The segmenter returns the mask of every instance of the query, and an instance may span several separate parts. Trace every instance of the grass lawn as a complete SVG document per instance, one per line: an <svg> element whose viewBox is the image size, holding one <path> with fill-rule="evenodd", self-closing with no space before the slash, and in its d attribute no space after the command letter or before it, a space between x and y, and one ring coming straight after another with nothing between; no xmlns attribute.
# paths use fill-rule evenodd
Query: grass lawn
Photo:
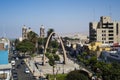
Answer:
<svg viewBox="0 0 120 80"><path fill-rule="evenodd" d="M65 80L65 77L68 75L66 74L57 74L56 76L56 80ZM54 80L54 75L50 75L50 80Z"/></svg>

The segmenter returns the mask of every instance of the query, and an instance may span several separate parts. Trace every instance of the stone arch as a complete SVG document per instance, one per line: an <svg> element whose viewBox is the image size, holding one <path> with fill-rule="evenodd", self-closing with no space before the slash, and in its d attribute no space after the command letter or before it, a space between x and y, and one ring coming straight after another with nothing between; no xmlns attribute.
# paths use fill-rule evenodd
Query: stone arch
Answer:
<svg viewBox="0 0 120 80"><path fill-rule="evenodd" d="M48 44L52 35L55 34L56 34L58 38L60 41L63 51L64 64L66 64L67 60L66 51L61 38L59 35L54 32L52 32L49 36L46 43L43 55L43 66L45 63L45 56L46 50L48 46Z"/></svg>

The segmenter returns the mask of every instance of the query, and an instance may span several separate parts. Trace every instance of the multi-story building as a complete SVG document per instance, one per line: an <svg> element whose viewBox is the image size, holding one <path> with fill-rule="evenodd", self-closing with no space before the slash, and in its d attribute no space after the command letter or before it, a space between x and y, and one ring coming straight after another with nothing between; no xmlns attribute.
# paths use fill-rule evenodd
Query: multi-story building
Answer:
<svg viewBox="0 0 120 80"><path fill-rule="evenodd" d="M28 28L24 25L22 29L22 40L23 40L28 38L27 33L28 35L28 32L32 31L31 28L26 29Z"/></svg>
<svg viewBox="0 0 120 80"><path fill-rule="evenodd" d="M0 64L8 64L8 60L9 50L10 46L8 45L10 45L10 41L6 38L0 38Z"/></svg>
<svg viewBox="0 0 120 80"><path fill-rule="evenodd" d="M6 38L0 38L0 80L11 80L11 68L12 70L11 62L10 64L8 58L10 57L8 57L9 55L10 50L9 52L10 46L10 41Z"/></svg>
<svg viewBox="0 0 120 80"><path fill-rule="evenodd" d="M45 36L45 30L43 25L41 25L40 30L40 38L44 38Z"/></svg>
<svg viewBox="0 0 120 80"><path fill-rule="evenodd" d="M89 34L90 42L99 41L103 43L104 44L108 44L112 43L110 44L116 43L120 43L120 22L114 21L111 20L111 17L107 16L102 16L101 18L100 16L100 21L98 22L90 22L89 27Z"/></svg>

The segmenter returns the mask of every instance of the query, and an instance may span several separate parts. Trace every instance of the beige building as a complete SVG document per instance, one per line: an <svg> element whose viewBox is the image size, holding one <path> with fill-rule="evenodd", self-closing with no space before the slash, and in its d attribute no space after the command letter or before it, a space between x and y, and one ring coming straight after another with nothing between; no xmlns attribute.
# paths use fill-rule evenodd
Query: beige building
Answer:
<svg viewBox="0 0 120 80"><path fill-rule="evenodd" d="M8 50L9 52L10 46L10 41L6 38L2 37L1 39L0 37L0 50Z"/></svg>
<svg viewBox="0 0 120 80"><path fill-rule="evenodd" d="M32 31L31 28L28 28L24 25L22 29L22 40L23 40L28 38L27 33L28 35L28 32Z"/></svg>
<svg viewBox="0 0 120 80"><path fill-rule="evenodd" d="M103 43L104 44L108 44L112 43L110 44L116 43L120 43L120 22L114 21L111 20L111 17L107 16L102 16L101 18L100 16L100 21L98 22L90 22L89 27L89 32L90 42L99 41Z"/></svg>
<svg viewBox="0 0 120 80"><path fill-rule="evenodd" d="M43 25L41 25L40 30L40 38L44 38L45 36L45 30Z"/></svg>

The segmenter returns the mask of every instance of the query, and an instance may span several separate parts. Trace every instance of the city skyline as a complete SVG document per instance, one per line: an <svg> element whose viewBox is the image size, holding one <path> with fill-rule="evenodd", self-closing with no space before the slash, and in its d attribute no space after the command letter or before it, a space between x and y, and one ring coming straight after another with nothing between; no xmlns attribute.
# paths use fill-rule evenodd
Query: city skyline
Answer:
<svg viewBox="0 0 120 80"><path fill-rule="evenodd" d="M115 20L120 21L120 8L119 10L120 4L119 6L120 1L116 0L94 0L90 1L86 0L1 0L0 3L0 37L17 38L21 36L22 36L22 29L23 25L26 25L28 27L32 27L30 28L38 34L39 34L41 25L44 25L46 32L48 28L52 28L58 33L73 33L75 32L88 33L89 29L89 22L95 21L99 21L100 16L111 16L111 17L113 21Z"/></svg>

